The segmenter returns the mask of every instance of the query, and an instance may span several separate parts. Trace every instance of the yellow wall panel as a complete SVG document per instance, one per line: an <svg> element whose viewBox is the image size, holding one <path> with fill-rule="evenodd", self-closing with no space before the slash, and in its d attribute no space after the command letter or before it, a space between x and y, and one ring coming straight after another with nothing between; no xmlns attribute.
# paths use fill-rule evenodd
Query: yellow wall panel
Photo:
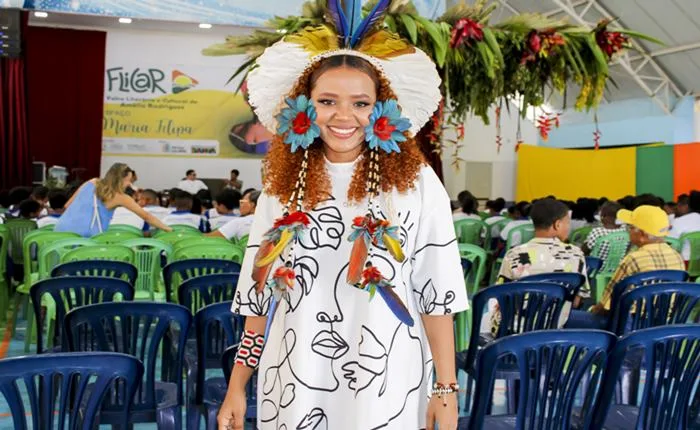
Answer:
<svg viewBox="0 0 700 430"><path fill-rule="evenodd" d="M634 195L636 190L636 147L592 150L581 150L550 148L530 145L522 145L518 152L516 195L517 200L528 200L553 195L560 199L574 200L580 197L606 197L610 199L618 199L627 195Z"/></svg>

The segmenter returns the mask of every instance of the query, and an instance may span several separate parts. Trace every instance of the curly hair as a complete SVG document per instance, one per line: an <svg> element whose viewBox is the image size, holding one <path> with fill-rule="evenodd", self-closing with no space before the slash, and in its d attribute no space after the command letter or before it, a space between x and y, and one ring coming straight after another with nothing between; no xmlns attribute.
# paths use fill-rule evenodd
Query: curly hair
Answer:
<svg viewBox="0 0 700 430"><path fill-rule="evenodd" d="M264 161L264 188L267 194L277 197L281 203L285 204L293 193L297 176L303 160L303 151L291 152L282 135L275 135L271 143L270 149ZM427 162L413 138L409 138L404 142L399 143L400 152L385 153L379 150L380 187L383 192L389 192L395 189L401 193L407 192L415 187L415 183L421 168ZM387 79L380 74L370 63L360 57L341 55L327 58L316 63L307 69L297 82L289 96L293 98L303 94L309 97L315 80L326 71L341 67L353 68L367 73L377 86L377 100L386 100L396 98ZM308 149L308 164L303 205L305 210L312 210L318 203L330 199L332 190L330 178L326 169L323 142L318 138ZM369 150L366 146L361 155L361 160L356 165L347 194L348 201L359 203L367 196L367 182L370 158L367 154Z"/></svg>

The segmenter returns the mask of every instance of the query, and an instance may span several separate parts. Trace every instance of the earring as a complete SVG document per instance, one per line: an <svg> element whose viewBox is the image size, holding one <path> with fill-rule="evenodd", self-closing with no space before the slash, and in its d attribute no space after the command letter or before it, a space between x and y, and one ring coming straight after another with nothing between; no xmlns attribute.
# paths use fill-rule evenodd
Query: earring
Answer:
<svg viewBox="0 0 700 430"><path fill-rule="evenodd" d="M287 107L282 110L276 117L278 125L277 132L280 136L285 135L284 143L291 145L291 152L295 152L298 148L307 149L320 135L320 129L315 122L317 115L314 105L306 96L301 95L294 99L290 98L286 98Z"/></svg>
<svg viewBox="0 0 700 430"><path fill-rule="evenodd" d="M404 134L411 126L410 120L401 116L400 110L396 100L391 99L384 102L377 102L370 117L370 123L365 129L365 139L369 144L370 150L379 147L387 153L396 152L401 152L397 142L403 142L407 140Z"/></svg>

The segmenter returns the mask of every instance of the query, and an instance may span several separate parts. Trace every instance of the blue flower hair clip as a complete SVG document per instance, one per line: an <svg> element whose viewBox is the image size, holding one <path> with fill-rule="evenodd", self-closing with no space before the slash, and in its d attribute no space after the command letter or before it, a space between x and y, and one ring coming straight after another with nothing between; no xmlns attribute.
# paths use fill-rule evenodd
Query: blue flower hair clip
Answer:
<svg viewBox="0 0 700 430"><path fill-rule="evenodd" d="M295 152L298 148L307 149L320 134L320 129L315 122L317 115L316 111L311 101L305 95L300 95L295 99L287 98L286 103L288 107L284 108L276 117L278 125L277 132L280 136L286 134L284 142L291 145L291 152Z"/></svg>
<svg viewBox="0 0 700 430"><path fill-rule="evenodd" d="M411 126L410 121L406 118L402 117L396 100L393 99L382 102L377 102L370 117L370 124L365 128L366 140L369 144L370 149L374 149L378 146L387 153L396 152L401 152L397 142L403 142L407 140L404 134Z"/></svg>

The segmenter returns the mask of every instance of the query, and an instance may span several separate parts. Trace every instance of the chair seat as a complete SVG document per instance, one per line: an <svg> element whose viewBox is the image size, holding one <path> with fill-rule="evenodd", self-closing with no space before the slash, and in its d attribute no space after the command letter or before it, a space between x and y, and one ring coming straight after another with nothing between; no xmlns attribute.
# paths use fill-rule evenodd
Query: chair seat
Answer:
<svg viewBox="0 0 700 430"><path fill-rule="evenodd" d="M39 277L38 273L31 273L30 278L30 284L26 286L26 283L23 283L18 286L16 290L18 293L28 295L32 285L38 281Z"/></svg>
<svg viewBox="0 0 700 430"><path fill-rule="evenodd" d="M155 383L156 404L158 409L163 409L178 406L177 385L173 383L157 381ZM140 405L132 406L130 412L132 416L132 422L140 422L141 420L134 415L152 412ZM104 415L104 412L109 412L109 408L105 407L101 415Z"/></svg>

